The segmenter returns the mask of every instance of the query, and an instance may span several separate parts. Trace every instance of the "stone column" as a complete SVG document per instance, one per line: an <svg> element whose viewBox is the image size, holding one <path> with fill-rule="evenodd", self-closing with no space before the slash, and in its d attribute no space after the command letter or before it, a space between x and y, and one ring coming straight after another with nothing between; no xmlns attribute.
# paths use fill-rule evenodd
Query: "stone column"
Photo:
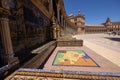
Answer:
<svg viewBox="0 0 120 80"><path fill-rule="evenodd" d="M4 60L5 64L10 64L16 61L17 58L14 57L13 49L11 39L9 25L8 21L10 21L6 18L0 18L0 22L1 34L2 41L5 53L3 54L4 56Z"/></svg>
<svg viewBox="0 0 120 80"><path fill-rule="evenodd" d="M57 31L56 27L53 27L53 38L56 39L57 39L57 34L55 33L57 33L56 29Z"/></svg>
<svg viewBox="0 0 120 80"><path fill-rule="evenodd" d="M63 25L65 29L65 19L64 21L64 25Z"/></svg>
<svg viewBox="0 0 120 80"><path fill-rule="evenodd" d="M68 24L66 22L65 24L66 30L68 28Z"/></svg>
<svg viewBox="0 0 120 80"><path fill-rule="evenodd" d="M56 29L57 31L56 26L58 25L56 25L54 17L53 17L52 30L53 39L57 39L57 34Z"/></svg>
<svg viewBox="0 0 120 80"><path fill-rule="evenodd" d="M57 37L58 39L61 35L61 30L59 26L58 25L56 29Z"/></svg>
<svg viewBox="0 0 120 80"><path fill-rule="evenodd" d="M10 21L6 18L0 18L0 22L1 34L2 41L5 53L4 54L3 53L4 57L5 64L10 64L16 61L18 59L14 57L13 49L11 39L9 26L9 22L7 21Z"/></svg>
<svg viewBox="0 0 120 80"><path fill-rule="evenodd" d="M57 6L57 18L60 23L60 8L58 4Z"/></svg>
<svg viewBox="0 0 120 80"><path fill-rule="evenodd" d="M63 15L61 15L61 24L63 27Z"/></svg>

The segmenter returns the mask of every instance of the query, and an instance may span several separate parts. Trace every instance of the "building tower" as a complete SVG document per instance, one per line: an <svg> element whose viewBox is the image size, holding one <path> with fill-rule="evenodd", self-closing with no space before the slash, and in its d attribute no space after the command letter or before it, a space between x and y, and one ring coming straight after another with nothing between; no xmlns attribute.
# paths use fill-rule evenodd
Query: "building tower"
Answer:
<svg viewBox="0 0 120 80"><path fill-rule="evenodd" d="M76 33L81 34L79 33L84 33L85 29L84 27L85 23L85 19L84 15L80 14L80 10L79 9L78 14L76 17L76 23L78 27L78 32Z"/></svg>
<svg viewBox="0 0 120 80"><path fill-rule="evenodd" d="M107 32L112 31L112 26L110 18L108 17L106 20L105 25L107 29Z"/></svg>

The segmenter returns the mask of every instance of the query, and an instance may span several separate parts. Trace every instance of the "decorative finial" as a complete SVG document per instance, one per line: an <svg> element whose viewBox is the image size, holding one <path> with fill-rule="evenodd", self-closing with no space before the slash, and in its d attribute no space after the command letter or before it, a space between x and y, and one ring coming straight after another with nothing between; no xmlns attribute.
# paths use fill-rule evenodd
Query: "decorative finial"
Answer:
<svg viewBox="0 0 120 80"><path fill-rule="evenodd" d="M80 10L78 10L78 14L80 14Z"/></svg>
<svg viewBox="0 0 120 80"><path fill-rule="evenodd" d="M112 22L110 20L110 16L109 18L108 16L106 22Z"/></svg>

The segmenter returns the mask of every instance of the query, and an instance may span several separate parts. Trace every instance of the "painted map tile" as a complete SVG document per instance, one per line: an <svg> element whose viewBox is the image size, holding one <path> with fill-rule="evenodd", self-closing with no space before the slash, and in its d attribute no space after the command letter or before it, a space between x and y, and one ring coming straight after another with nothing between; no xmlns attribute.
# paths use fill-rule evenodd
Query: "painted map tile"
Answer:
<svg viewBox="0 0 120 80"><path fill-rule="evenodd" d="M89 66L94 67L98 66L87 54L80 50L65 50L67 51L63 50L65 51L58 51L58 52L53 63L53 65L62 65L65 66L63 65L68 66Z"/></svg>

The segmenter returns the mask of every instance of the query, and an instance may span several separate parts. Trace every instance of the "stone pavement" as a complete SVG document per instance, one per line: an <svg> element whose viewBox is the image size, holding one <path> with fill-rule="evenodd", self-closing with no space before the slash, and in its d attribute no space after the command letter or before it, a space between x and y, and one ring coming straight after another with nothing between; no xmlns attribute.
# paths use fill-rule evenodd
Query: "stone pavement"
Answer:
<svg viewBox="0 0 120 80"><path fill-rule="evenodd" d="M78 39L83 39L84 43L82 43L90 49L93 50L93 51L107 59L113 63L119 66L120 68L120 36L114 36L110 35L110 36L106 34L86 34L82 35L77 35L73 36L76 37Z"/></svg>
<svg viewBox="0 0 120 80"><path fill-rule="evenodd" d="M105 72L116 73L120 73L120 69L119 66L116 65L111 62L98 54L93 51L85 46L81 47L76 47L72 46L74 47L57 47L52 54L44 66L44 68L42 69L47 70L59 70L74 71L83 71L87 72L85 71L92 72ZM90 66L91 67L85 66L78 66L68 65L70 66L62 65L57 66L59 65L53 65L53 63L56 57L57 53L59 50L81 50L85 52L89 57L95 61L95 64L96 62L98 66L92 66L94 67Z"/></svg>

